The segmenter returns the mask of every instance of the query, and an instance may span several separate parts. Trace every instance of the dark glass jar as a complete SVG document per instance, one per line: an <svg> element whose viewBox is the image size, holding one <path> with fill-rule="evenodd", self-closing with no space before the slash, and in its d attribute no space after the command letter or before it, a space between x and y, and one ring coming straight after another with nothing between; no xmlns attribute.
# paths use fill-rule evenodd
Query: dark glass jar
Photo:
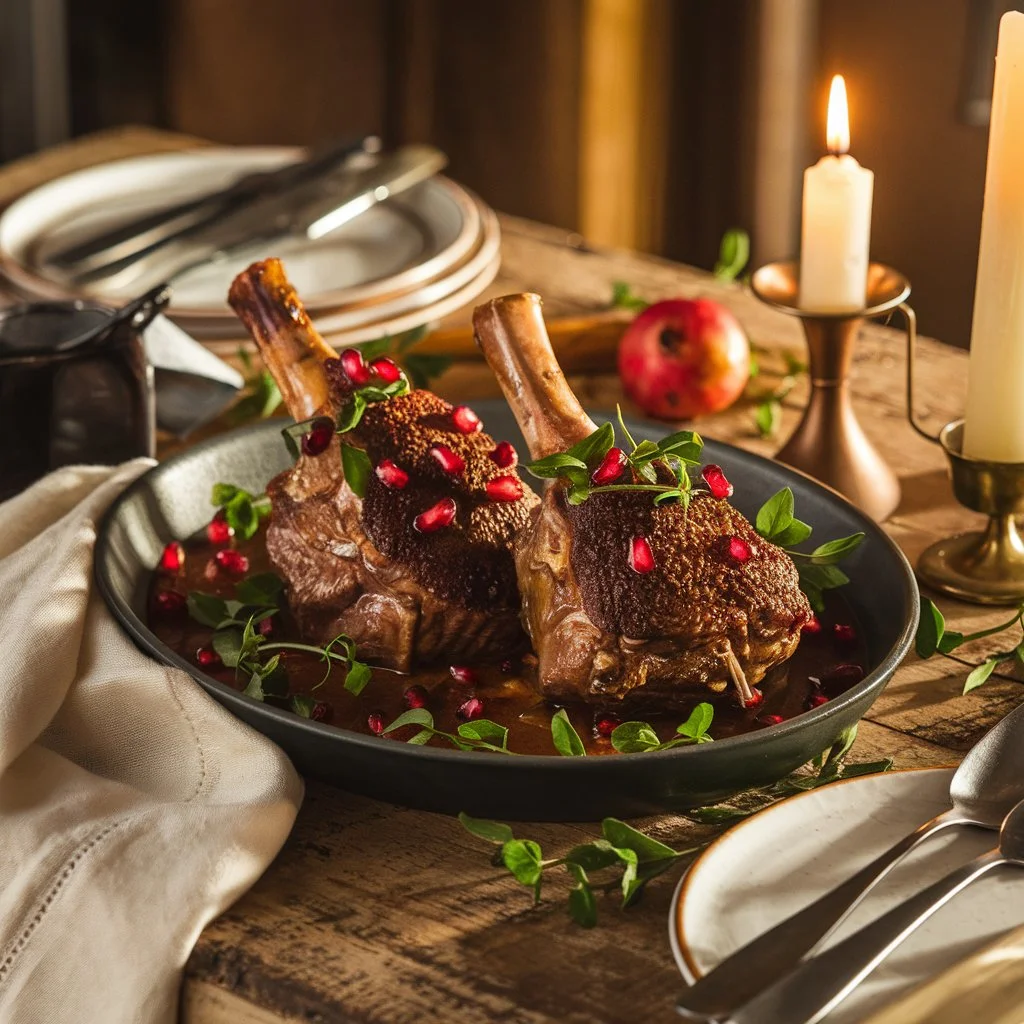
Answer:
<svg viewBox="0 0 1024 1024"><path fill-rule="evenodd" d="M117 324L106 332L100 328L115 315L115 309L84 301L27 304L0 311L0 500L17 493L52 469L74 464L115 464L137 456L155 455L153 374L145 355L142 332L153 314Z"/></svg>

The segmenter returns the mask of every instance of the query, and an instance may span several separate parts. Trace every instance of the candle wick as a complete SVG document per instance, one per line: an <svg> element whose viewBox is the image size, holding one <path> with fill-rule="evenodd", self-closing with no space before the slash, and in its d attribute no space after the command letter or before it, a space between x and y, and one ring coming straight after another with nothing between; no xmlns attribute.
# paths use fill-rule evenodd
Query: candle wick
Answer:
<svg viewBox="0 0 1024 1024"><path fill-rule="evenodd" d="M828 146L828 154L835 157L837 157L844 155L848 152L848 147L844 147L839 145L832 145Z"/></svg>

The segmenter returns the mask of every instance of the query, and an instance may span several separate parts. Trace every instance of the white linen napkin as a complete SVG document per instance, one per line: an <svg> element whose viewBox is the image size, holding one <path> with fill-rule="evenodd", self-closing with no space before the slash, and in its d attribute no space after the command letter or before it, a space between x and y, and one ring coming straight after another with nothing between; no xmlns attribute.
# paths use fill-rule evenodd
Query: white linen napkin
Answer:
<svg viewBox="0 0 1024 1024"><path fill-rule="evenodd" d="M140 459L116 468L72 467L55 472L0 507L0 1021L12 1024L169 1023L176 1019L182 966L202 928L253 884L275 856L291 829L302 795L302 783L282 750L225 711L182 671L160 665L136 649L111 616L93 583L92 560L97 521L117 494L152 463Z"/></svg>

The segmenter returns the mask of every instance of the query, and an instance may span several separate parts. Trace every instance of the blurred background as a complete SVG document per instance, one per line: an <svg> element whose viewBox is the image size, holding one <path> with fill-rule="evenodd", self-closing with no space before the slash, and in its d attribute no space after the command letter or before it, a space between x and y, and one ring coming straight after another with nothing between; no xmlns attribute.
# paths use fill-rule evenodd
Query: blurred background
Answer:
<svg viewBox="0 0 1024 1024"><path fill-rule="evenodd" d="M379 133L387 143L431 141L450 155L450 172L498 209L578 231L590 244L630 247L710 268L724 229L743 226L751 235L755 262L796 254L802 171L823 152L827 82L835 71L845 74L850 96L853 156L875 172L872 258L900 267L914 282L914 300L924 331L959 346L968 343L985 168L988 110L998 16L1017 5L993 0L457 0L75 0L4 0L0 5L0 159L8 160L93 130L125 124L149 124L231 144L310 144L354 134Z"/></svg>

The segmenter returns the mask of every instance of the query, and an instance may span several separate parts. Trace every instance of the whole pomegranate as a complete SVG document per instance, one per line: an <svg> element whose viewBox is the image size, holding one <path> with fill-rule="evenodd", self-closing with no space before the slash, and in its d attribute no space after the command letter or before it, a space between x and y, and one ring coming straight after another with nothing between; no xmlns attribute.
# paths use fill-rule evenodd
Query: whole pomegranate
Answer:
<svg viewBox="0 0 1024 1024"><path fill-rule="evenodd" d="M618 352L618 370L626 395L648 415L669 420L687 419L720 411L732 404L744 390L750 375L750 348L745 333L730 311L710 299L672 299L653 303L634 319L622 336Z"/></svg>

